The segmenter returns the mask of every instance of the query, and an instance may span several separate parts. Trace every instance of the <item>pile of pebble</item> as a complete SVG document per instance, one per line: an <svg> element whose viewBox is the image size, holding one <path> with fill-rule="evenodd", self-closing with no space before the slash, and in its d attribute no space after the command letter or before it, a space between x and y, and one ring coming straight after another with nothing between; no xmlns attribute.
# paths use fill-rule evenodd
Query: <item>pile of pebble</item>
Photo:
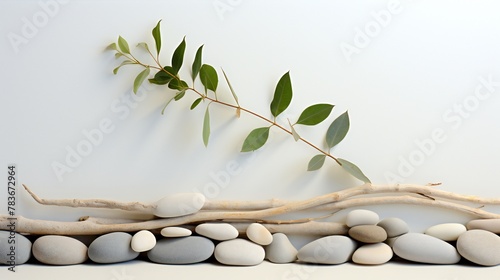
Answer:
<svg viewBox="0 0 500 280"><path fill-rule="evenodd" d="M90 261L95 263L106 264L130 261L142 256L153 262L163 264L193 264L213 259L224 265L246 266L257 265L265 260L275 263L302 262L320 264L339 264L351 261L358 264L371 265L379 265L388 262L396 256L409 261L430 264L456 264L463 258L472 263L484 266L494 266L500 264L500 219L471 220L467 225L455 223L440 224L430 227L423 233L410 233L407 223L398 218L388 218L380 220L378 214L368 210L359 209L348 212L345 221L349 229L347 235L331 235L314 240L297 250L284 233L271 234L262 224L254 223L247 228L245 238L240 237L238 230L229 223L204 223L194 227L194 233L185 227L168 227L161 230L161 236L156 236L151 231L143 230L132 234L124 232L114 232L97 237L88 246L76 238L67 236L46 235L36 238L33 243L26 236L16 233L16 247L15 260L17 265L28 262L33 257L40 263L51 265L73 265ZM9 239L14 233L0 230L0 263L9 265L11 260Z"/></svg>

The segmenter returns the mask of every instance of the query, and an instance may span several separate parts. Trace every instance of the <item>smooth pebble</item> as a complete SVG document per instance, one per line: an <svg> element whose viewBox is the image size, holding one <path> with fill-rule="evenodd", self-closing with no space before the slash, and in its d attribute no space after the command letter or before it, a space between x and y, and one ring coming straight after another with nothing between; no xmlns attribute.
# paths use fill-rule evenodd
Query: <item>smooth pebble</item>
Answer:
<svg viewBox="0 0 500 280"><path fill-rule="evenodd" d="M8 231L0 231L0 264L13 265L20 265L25 263L31 258L32 243L29 239L24 236L20 234ZM12 241L9 244L9 240L13 240L15 239L15 250L13 253L11 250L12 245Z"/></svg>
<svg viewBox="0 0 500 280"><path fill-rule="evenodd" d="M153 262L165 264L189 264L202 262L211 257L214 251L214 242L207 238L198 236L187 236L189 237L167 238L159 240L154 248L147 253L148 258Z"/></svg>
<svg viewBox="0 0 500 280"><path fill-rule="evenodd" d="M327 236L313 241L307 244L300 249L297 256L299 261L321 264L340 264L349 261L357 247L357 242L348 237L339 235L335 235L331 236Z"/></svg>
<svg viewBox="0 0 500 280"><path fill-rule="evenodd" d="M387 238L387 233L382 227L374 225L358 225L350 228L348 232L349 236L355 240L365 243L379 243L385 241Z"/></svg>
<svg viewBox="0 0 500 280"><path fill-rule="evenodd" d="M352 262L359 264L372 265L376 265L383 264L391 260L393 256L393 252L392 248L388 245L384 243L377 243L373 244L367 244L360 247L355 251L352 257Z"/></svg>
<svg viewBox="0 0 500 280"><path fill-rule="evenodd" d="M193 233L189 229L181 227L166 227L161 230L161 235L165 237L184 237L189 236Z"/></svg>
<svg viewBox="0 0 500 280"><path fill-rule="evenodd" d="M405 234L409 232L409 227L407 223L403 220L399 218L392 217L390 218L386 218L380 221L377 225L381 227L386 231L388 238L396 237Z"/></svg>
<svg viewBox="0 0 500 280"><path fill-rule="evenodd" d="M143 252L151 250L156 244L156 238L153 233L147 230L141 230L133 235L131 242L131 248L136 252Z"/></svg>
<svg viewBox="0 0 500 280"><path fill-rule="evenodd" d="M128 233L122 232L114 232L112 233L105 234L95 239L90 245L88 251L89 258L93 261L97 263L116 263L128 261L135 259L140 253L133 251L131 247L132 235Z"/></svg>
<svg viewBox="0 0 500 280"><path fill-rule="evenodd" d="M474 263L485 266L494 266L500 264L500 237L497 235L491 232L483 230L469 230L459 236L457 243L458 252L466 259Z"/></svg>
<svg viewBox="0 0 500 280"><path fill-rule="evenodd" d="M239 233L235 227L230 224L226 223L205 223L197 226L196 225L195 232L198 234L215 240L222 241L234 239L238 237Z"/></svg>
<svg viewBox="0 0 500 280"><path fill-rule="evenodd" d="M434 264L454 264L460 261L461 258L456 249L450 244L440 239L421 233L408 233L401 236L396 239L393 245L393 250L395 254L404 259L416 262Z"/></svg>
<svg viewBox="0 0 500 280"><path fill-rule="evenodd" d="M282 233L276 233L272 235L273 239L271 244L265 247L265 258L274 263L288 263L293 262L297 259L297 255L298 251L290 241L286 235Z"/></svg>
<svg viewBox="0 0 500 280"><path fill-rule="evenodd" d="M442 240L447 241L456 241L460 235L466 231L467 231L466 227L462 224L456 223L443 223L445 224L440 224L432 226L425 230L424 233L428 235L433 236Z"/></svg>
<svg viewBox="0 0 500 280"><path fill-rule="evenodd" d="M399 236L395 236L397 237L391 237L386 239L384 242L385 243L391 247L392 248L395 242Z"/></svg>
<svg viewBox="0 0 500 280"><path fill-rule="evenodd" d="M44 235L35 240L32 248L33 256L41 263L52 265L69 265L80 264L84 262L88 259L87 252L87 246L80 241L72 237L53 235Z"/></svg>
<svg viewBox="0 0 500 280"><path fill-rule="evenodd" d="M254 242L258 244L263 246L268 245L273 241L273 237L269 230L261 224L257 223L253 223L248 226L248 227L246 231L246 234L249 239Z"/></svg>
<svg viewBox="0 0 500 280"><path fill-rule="evenodd" d="M372 211L363 209L356 209L358 210L353 210L348 213L346 217L346 225L349 227L353 227L359 225L374 225L378 223L379 222L379 218L378 214Z"/></svg>
<svg viewBox="0 0 500 280"><path fill-rule="evenodd" d="M250 266L260 264L264 259L265 255L265 251L262 246L256 244L245 239L232 239L234 240L224 241L218 244L215 248L214 254L217 261L223 264L229 265L246 266Z"/></svg>
<svg viewBox="0 0 500 280"><path fill-rule="evenodd" d="M473 220L469 221L466 225L466 228L469 230L476 229L480 229L484 230L489 231L496 234L500 234L500 219L475 219L477 220Z"/></svg>
<svg viewBox="0 0 500 280"><path fill-rule="evenodd" d="M165 197L156 202L156 207L154 211L154 215L165 218L183 216L195 213L201 209L205 203L206 198L203 194L199 193L179 193L177 194L173 194Z"/></svg>

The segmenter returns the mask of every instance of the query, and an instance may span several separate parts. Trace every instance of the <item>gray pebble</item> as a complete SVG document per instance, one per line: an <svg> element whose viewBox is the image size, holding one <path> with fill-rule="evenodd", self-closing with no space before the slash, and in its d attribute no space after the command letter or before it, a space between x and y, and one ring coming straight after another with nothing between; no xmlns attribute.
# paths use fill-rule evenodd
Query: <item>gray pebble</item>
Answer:
<svg viewBox="0 0 500 280"><path fill-rule="evenodd" d="M391 217L393 218L386 218L380 221L377 225L381 227L386 231L388 238L390 238L398 236L405 234L409 232L409 227L407 223L403 220L399 218Z"/></svg>
<svg viewBox="0 0 500 280"><path fill-rule="evenodd" d="M483 230L470 230L460 235L457 241L457 248L459 253L466 259L474 263L485 266L494 266L500 264L500 237L497 235L491 232Z"/></svg>
<svg viewBox="0 0 500 280"><path fill-rule="evenodd" d="M307 244L300 249L297 256L299 261L321 264L340 264L349 261L357 247L357 243L349 237L338 235L334 235L317 239Z"/></svg>
<svg viewBox="0 0 500 280"><path fill-rule="evenodd" d="M265 247L266 259L274 263L288 263L293 262L297 259L297 255L298 251L293 245L285 234L281 233L276 233L272 235L273 239L272 243Z"/></svg>
<svg viewBox="0 0 500 280"><path fill-rule="evenodd" d="M139 254L139 253L132 250L131 245L132 235L128 233L122 232L113 232L101 236L95 239L90 245L88 249L88 255L91 260L97 263L116 263L128 261L135 259Z"/></svg>
<svg viewBox="0 0 500 280"><path fill-rule="evenodd" d="M387 238L387 234L383 228L379 226L373 225L360 225L351 228L348 232L349 236L355 240L365 243L379 243L385 241Z"/></svg>
<svg viewBox="0 0 500 280"><path fill-rule="evenodd" d="M0 264L13 265L20 265L26 263L30 259L31 255L32 243L24 236L20 234L14 232L8 231L0 231ZM14 251L11 250L14 249Z"/></svg>
<svg viewBox="0 0 500 280"><path fill-rule="evenodd" d="M416 262L434 264L454 264L460 261L461 258L456 249L450 244L438 238L420 233L408 233L397 238L394 243L393 246L394 253L400 257L407 260Z"/></svg>
<svg viewBox="0 0 500 280"><path fill-rule="evenodd" d="M148 252L147 256L153 262L165 264L189 264L202 262L209 258L214 253L214 243L208 238L197 236L187 236L189 237L167 238L159 240L154 248Z"/></svg>

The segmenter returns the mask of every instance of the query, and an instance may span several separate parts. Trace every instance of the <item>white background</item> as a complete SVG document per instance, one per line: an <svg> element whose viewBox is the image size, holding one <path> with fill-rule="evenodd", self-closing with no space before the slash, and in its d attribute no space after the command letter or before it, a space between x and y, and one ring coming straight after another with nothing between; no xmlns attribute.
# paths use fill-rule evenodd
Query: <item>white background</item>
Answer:
<svg viewBox="0 0 500 280"><path fill-rule="evenodd" d="M286 124L286 117L294 121L306 106L324 101L336 105L330 119L316 127L296 127L302 136L323 147L325 130L335 117L348 109L352 128L344 141L333 150L333 154L356 163L374 183L389 184L388 174L398 175L399 182L423 184L442 181L442 188L450 191L492 197L499 196L496 176L499 170L500 72L500 19L495 1L205 1L72 1L68 3L43 0L39 1L0 1L1 115L0 166L6 171L8 164L17 164L19 182L27 185L44 198L103 198L127 201L154 201L166 194L199 191L211 199L303 199L361 184L329 161L319 172L306 173L307 162L315 154L314 150L276 129L272 129L269 141L262 151L246 154L238 153L249 130L268 124L246 115L236 120L234 111L215 105L211 106L212 134L208 148L204 147L201 135L204 107L189 110L194 94L169 105L164 116L159 112L172 93L162 87L147 86L137 100L133 99L131 86L139 67L122 68L115 77L111 70L119 64L105 47L120 35L127 39L135 54L145 58L135 44L146 40L153 49L151 30L162 18L163 60L167 65L173 50L186 35L187 46L183 74L189 80L190 68L196 49L204 43L204 62L226 71L243 106L270 118L269 106L276 83L285 72L290 71L294 93L292 104L278 120ZM220 278L224 275L294 279L320 279L335 273L351 273L360 277L366 273L382 277L388 272L404 275L415 272L438 279L466 279L468 275L492 275L490 269L462 266L434 267L391 264L377 268L364 268L352 265L317 267L303 275L292 271L300 265L279 266L263 264L253 268L230 268L207 265L171 267L170 274ZM406 220L413 231L421 231L433 224L444 222L465 222L471 218L446 211L410 206L370 206L383 217L397 216ZM60 220L73 220L87 214L116 215L94 211L38 206L19 188L16 208L19 214L32 218ZM68 172L58 177L53 167L56 162L67 165L68 152L87 140L84 132L98 129L102 120L111 122L112 129ZM165 267L140 263L110 266L92 270L94 279L124 279L123 274L141 280L146 269L149 276L166 271ZM59 277L55 272L73 273L89 266L59 268L32 266L21 266L15 277L44 274ZM230 93L221 76L218 93L223 100L231 101ZM238 172L222 182L228 164L239 166ZM6 211L6 190L0 192L0 214ZM441 131L440 141L430 140L435 130ZM305 241L298 238L293 241L299 248ZM341 220L345 211L333 218ZM355 49L354 53L346 53L346 48Z"/></svg>

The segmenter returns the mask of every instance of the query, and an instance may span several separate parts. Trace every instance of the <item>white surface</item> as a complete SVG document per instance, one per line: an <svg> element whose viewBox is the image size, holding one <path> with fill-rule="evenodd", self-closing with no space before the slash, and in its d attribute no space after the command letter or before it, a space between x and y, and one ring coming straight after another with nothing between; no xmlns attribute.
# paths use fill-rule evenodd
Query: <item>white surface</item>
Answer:
<svg viewBox="0 0 500 280"><path fill-rule="evenodd" d="M386 183L388 171L409 183L443 182L442 189L484 196L499 196L496 175L499 169L500 73L500 19L497 13L500 4L494 1L403 1L392 4L388 1L287 1L212 1L74 1L60 5L48 12L40 5L51 1L0 1L0 33L2 92L0 96L0 122L2 129L0 167L17 164L20 182L27 184L40 196L48 198L99 198L152 201L169 193L200 191L211 199L254 199L277 198L302 199L359 184L355 179L345 175L330 161L320 172L306 173L305 168L313 150L274 129L264 150L249 154L238 153L244 138L251 129L265 124L246 115L237 120L231 111L212 105L212 135L208 149L203 146L201 135L203 108L189 111L192 95L170 106L163 117L160 112L170 93L155 87L138 101L132 101L131 84L139 68L123 69L116 77L110 72L119 63L103 48L122 34L132 46L143 40L153 45L150 30L162 18L163 61L168 61L173 50L186 34L187 44L185 64L190 66L198 45L204 44L204 62L224 68L238 94L242 105L267 116L275 85L281 75L290 70L294 92L292 104L279 120L296 119L302 110L313 103L328 102L337 105L328 122L314 128L298 127L301 135L320 145L327 127L334 117L349 109L351 129L344 142L335 148L334 155L356 162L375 183ZM167 267L139 262L134 265L63 267L21 266L18 278L45 274L55 278L91 267L96 279L113 279L113 268L129 270L137 280L142 274L175 273L207 275L205 271L254 279L268 273L282 277L283 271L295 267L266 264L252 268L230 268L207 265ZM465 279L477 273L489 277L497 268L390 265L364 268L352 265L319 268L307 279L321 279L327 275L356 272L405 274L418 272L439 279ZM407 221L413 231L420 231L433 224L444 222L464 222L470 218L443 211L406 206L372 207L382 217L397 216ZM103 120L113 127L81 162L59 180L52 168L54 162L66 163L67 147L74 149L86 138L82 131L97 129ZM17 212L27 217L71 220L97 211L42 207L33 202L22 190L18 190ZM440 131L439 142L410 172L398 172L402 161L419 152L418 143ZM364 46L354 42L359 31L375 25L381 27ZM489 92L481 88L481 101L474 94L482 79L496 82ZM235 164L241 168L222 184L215 179ZM394 12L385 26L377 25L375 18L382 10ZM348 57L341 52L346 43L358 47L358 52ZM230 93L221 78L219 95L230 101ZM6 209L6 190L0 192L0 213ZM25 39L18 45L11 43L12 33ZM466 108L461 116L456 108L465 102ZM38 24L27 33L28 22ZM228 8L217 13L216 6ZM295 240L297 247L305 241ZM189 75L188 66L182 72Z"/></svg>

